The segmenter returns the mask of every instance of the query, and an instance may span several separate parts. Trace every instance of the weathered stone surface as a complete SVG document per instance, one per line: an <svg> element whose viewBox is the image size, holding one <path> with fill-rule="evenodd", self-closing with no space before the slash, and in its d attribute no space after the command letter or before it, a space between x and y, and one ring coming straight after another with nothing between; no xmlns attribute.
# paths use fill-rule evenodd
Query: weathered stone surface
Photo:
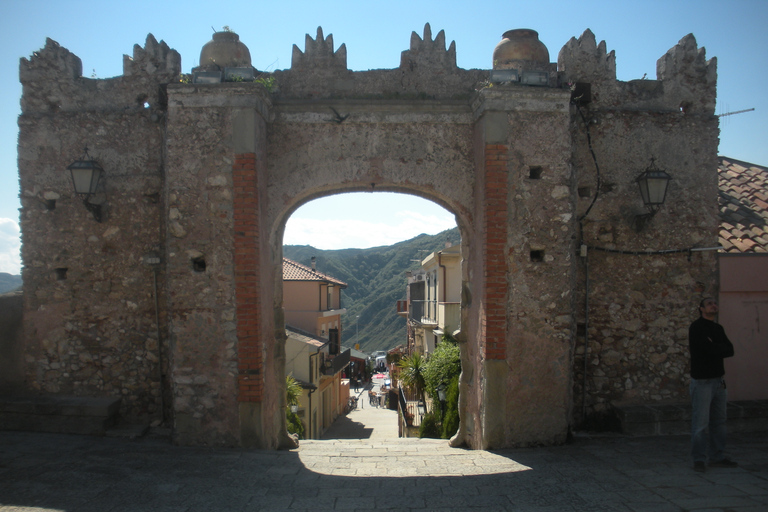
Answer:
<svg viewBox="0 0 768 512"><path fill-rule="evenodd" d="M179 84L179 55L151 37L125 61L124 76L103 80L83 78L80 60L53 41L19 66L23 92L19 144L24 305L23 371L28 389L45 393L121 397L123 416L168 420L178 443L277 447L284 441L281 252L282 234L287 218L299 205L321 196L354 191L408 192L434 201L454 212L462 235L463 262L461 427L452 443L484 448L564 442L569 428L611 413L611 403L650 404L679 399L686 393L686 333L700 295L716 289L714 254L668 251L717 245L717 119L714 115L715 67L687 36L660 61L658 80L616 82L614 55L588 31L560 51L559 85L553 72L547 87L487 83L489 71L456 69L454 43L446 51L443 31L434 40L427 24L423 38L415 34L397 69L353 72L346 69L346 47L334 51L332 37L307 38L305 52L296 49L291 69L274 72L271 91L260 83ZM101 203L104 219L98 224L73 193L64 168L82 154L84 145L105 169L105 178L92 202ZM674 176L667 204L637 232L635 219L644 212L633 181L653 158ZM591 97L577 107L571 101L570 81L591 83ZM160 255L157 267L144 262Z"/></svg>

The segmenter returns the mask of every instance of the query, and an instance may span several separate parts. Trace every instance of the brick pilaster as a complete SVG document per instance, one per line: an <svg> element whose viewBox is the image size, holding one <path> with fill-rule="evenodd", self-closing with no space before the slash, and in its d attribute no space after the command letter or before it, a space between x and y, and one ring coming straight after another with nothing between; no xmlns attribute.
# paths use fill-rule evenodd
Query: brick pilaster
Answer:
<svg viewBox="0 0 768 512"><path fill-rule="evenodd" d="M508 226L507 183L507 173L508 149L506 145L486 144L485 149L484 229L485 293L484 299L485 311L484 325L482 327L482 338L484 342L484 354L486 359L502 360L506 358L506 309L508 288L506 266L506 250Z"/></svg>
<svg viewBox="0 0 768 512"><path fill-rule="evenodd" d="M261 331L259 280L259 225L258 182L256 170L256 157L254 153L236 154L233 167L234 209L234 270L235 274L238 348L238 402L261 402L264 390L263 345L260 335Z"/></svg>

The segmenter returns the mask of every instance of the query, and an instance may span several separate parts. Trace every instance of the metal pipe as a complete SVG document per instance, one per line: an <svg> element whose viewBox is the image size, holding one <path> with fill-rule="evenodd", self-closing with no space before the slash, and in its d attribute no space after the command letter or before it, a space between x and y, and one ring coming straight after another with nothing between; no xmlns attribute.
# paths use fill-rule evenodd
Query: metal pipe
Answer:
<svg viewBox="0 0 768 512"><path fill-rule="evenodd" d="M584 345L583 381L582 390L582 422L585 422L586 416L587 378L588 359L589 341L589 259L589 251L588 248L584 258L585 260L585 322Z"/></svg>
<svg viewBox="0 0 768 512"><path fill-rule="evenodd" d="M164 392L165 388L164 384L163 360L162 353L162 342L160 325L159 320L159 303L157 277L159 270L157 266L153 266L153 280L154 296L155 310L156 332L158 344L158 362L160 374L160 399L162 423L166 424L166 413L164 403Z"/></svg>

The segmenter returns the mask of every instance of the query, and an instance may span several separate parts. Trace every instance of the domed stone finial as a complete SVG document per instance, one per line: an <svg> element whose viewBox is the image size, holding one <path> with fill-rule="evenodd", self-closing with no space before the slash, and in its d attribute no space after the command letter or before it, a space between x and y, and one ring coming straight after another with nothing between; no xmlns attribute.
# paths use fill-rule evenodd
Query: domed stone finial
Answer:
<svg viewBox="0 0 768 512"><path fill-rule="evenodd" d="M493 52L493 69L545 70L550 66L548 48L538 39L538 32L530 29L514 29L504 33L501 40L496 46Z"/></svg>
<svg viewBox="0 0 768 512"><path fill-rule="evenodd" d="M250 53L246 45L239 40L239 35L234 32L228 31L214 32L212 40L205 44L201 51L199 69L212 70L218 70L222 71L226 68L247 68L252 66Z"/></svg>

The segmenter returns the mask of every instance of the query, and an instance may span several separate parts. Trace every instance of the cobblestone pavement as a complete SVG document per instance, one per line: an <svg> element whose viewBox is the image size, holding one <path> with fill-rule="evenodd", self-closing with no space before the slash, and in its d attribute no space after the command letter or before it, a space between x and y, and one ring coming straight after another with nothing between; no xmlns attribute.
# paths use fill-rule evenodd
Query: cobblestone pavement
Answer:
<svg viewBox="0 0 768 512"><path fill-rule="evenodd" d="M490 510L549 511L768 511L768 433L731 434L729 452L741 465L735 469L710 469L705 473L694 473L688 460L688 439L682 436L643 438L577 436L573 443L564 446L493 451L474 451L449 448L445 441L377 437L374 427L367 438L303 441L297 450L275 452L254 450L175 447L166 440L147 437L136 440L39 433L0 432L0 511L65 511L69 512L152 511L182 512L199 511L339 510L352 511L390 510L439 511ZM365 417L391 418L392 411L366 409ZM346 426L361 428L362 411Z"/></svg>

